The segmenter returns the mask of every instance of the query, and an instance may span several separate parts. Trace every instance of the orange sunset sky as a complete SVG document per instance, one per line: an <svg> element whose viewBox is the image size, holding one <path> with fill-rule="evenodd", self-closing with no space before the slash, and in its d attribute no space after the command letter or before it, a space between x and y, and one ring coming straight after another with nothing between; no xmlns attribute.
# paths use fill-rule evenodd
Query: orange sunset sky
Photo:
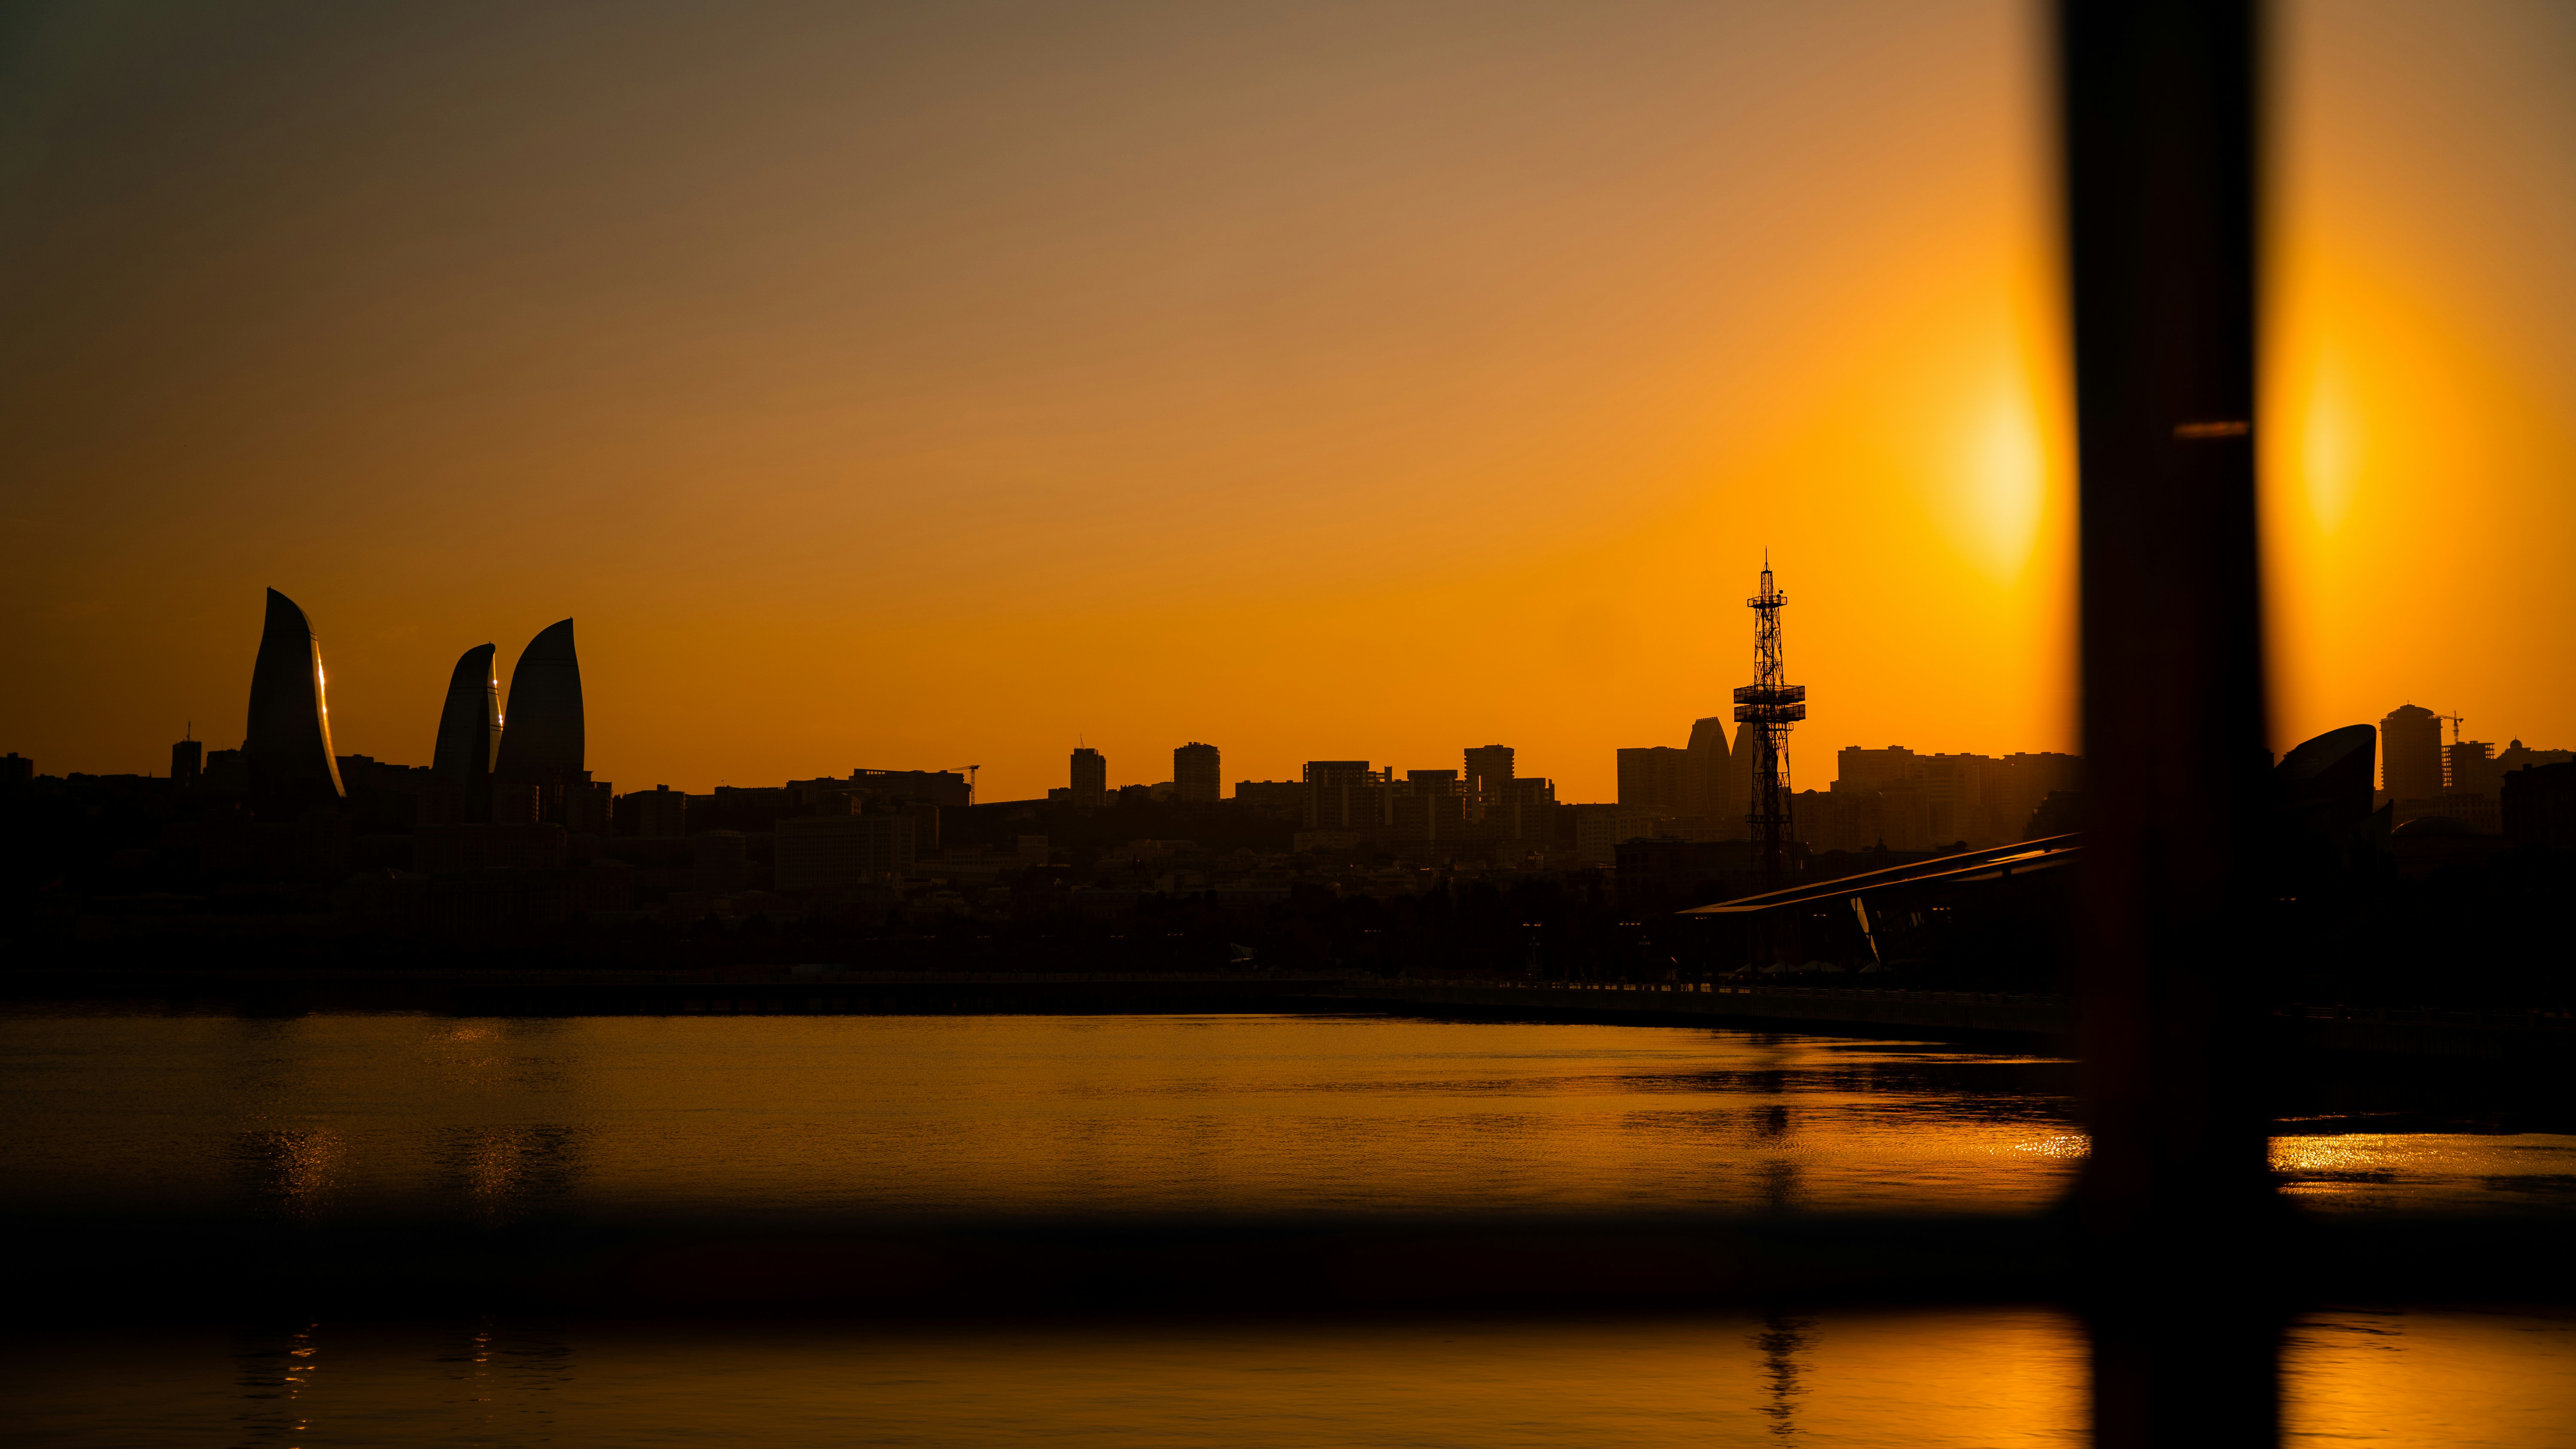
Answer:
<svg viewBox="0 0 2576 1449"><path fill-rule="evenodd" d="M1462 745L1509 742L1569 800L1611 797L1615 746L1676 743L1750 674L1747 596L1767 545L1789 594L1788 659L1813 708L1791 746L1799 786L1822 787L1840 745L2070 750L2072 483L2041 12L2024 4L1479 4L81 5L0 22L0 443L8 549L0 742L50 772L163 770L180 729L238 744L267 585L300 601L321 633L337 750L423 765L457 654L490 639L507 666L542 625L577 618L595 774L625 790L981 763L983 799L1039 794L1080 738L1107 752L1112 784L1167 779L1172 745L1220 744L1228 778L1290 778L1308 757L1455 768ZM2576 7L2309 0L2277 11L2262 444L2279 742L2418 702L2466 715L2470 737L2576 746L2576 347Z"/></svg>

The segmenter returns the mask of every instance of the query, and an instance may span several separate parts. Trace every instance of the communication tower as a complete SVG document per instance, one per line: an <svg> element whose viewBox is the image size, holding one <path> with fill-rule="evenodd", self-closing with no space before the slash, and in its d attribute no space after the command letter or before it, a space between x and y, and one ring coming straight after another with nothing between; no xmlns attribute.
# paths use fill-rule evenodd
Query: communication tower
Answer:
<svg viewBox="0 0 2576 1449"><path fill-rule="evenodd" d="M1766 551L1758 595L1746 601L1756 614L1757 681L1734 691L1735 717L1740 726L1738 748L1749 733L1754 751L1747 823L1762 863L1766 889L1779 889L1786 872L1787 846L1791 836L1791 793L1783 745L1791 725L1805 717L1805 687L1785 683L1780 614L1787 600L1776 587Z"/></svg>

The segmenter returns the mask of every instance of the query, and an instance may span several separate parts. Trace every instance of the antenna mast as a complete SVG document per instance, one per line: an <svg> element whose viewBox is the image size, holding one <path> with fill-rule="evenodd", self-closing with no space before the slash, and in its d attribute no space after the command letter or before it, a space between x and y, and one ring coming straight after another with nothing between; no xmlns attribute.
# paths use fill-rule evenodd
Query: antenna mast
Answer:
<svg viewBox="0 0 2576 1449"><path fill-rule="evenodd" d="M1805 718L1805 687L1785 683L1780 616L1787 599L1776 587L1766 550L1758 595L1746 601L1756 616L1757 681L1734 691L1735 717L1745 732L1753 735L1755 747L1747 822L1762 863L1766 889L1779 890L1786 873L1787 846L1791 833L1791 799L1783 746L1791 724Z"/></svg>

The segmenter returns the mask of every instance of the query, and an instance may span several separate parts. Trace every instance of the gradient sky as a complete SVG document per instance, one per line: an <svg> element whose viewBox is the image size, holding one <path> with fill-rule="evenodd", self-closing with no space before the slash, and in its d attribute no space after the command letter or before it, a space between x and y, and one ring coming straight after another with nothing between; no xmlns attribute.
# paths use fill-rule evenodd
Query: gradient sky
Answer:
<svg viewBox="0 0 2576 1449"><path fill-rule="evenodd" d="M50 772L162 769L181 727L237 744L266 585L297 598L321 633L339 751L426 764L449 668L486 639L509 661L549 621L577 618L595 774L628 789L980 763L988 800L1058 785L1077 738L1108 753L1112 783L1167 779L1172 745L1219 743L1229 779L1290 777L1307 757L1455 768L1462 745L1507 742L1572 800L1611 797L1615 746L1674 743L1750 674L1747 596L1767 545L1789 593L1789 662L1814 704L1792 747L1800 785L1823 785L1841 744L2004 751L2073 748L2065 366L2038 12L2022 4L1207 4L187 6L83 3L13 9L0 42L0 454L10 543L0 741ZM2576 274L2576 10L2535 4L2338 3L2284 10L2263 447L2282 740L2418 701L2467 715L2472 737L2576 745L2567 627L2576 621Z"/></svg>

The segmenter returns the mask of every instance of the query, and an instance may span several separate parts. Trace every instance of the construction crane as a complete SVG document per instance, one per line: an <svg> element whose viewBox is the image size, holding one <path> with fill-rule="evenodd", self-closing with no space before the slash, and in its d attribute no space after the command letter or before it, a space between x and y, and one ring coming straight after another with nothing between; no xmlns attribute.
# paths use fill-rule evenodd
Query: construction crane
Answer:
<svg viewBox="0 0 2576 1449"><path fill-rule="evenodd" d="M2450 751L2444 751L2440 762L2441 768L2440 773L2442 787L2446 793L2459 787L2454 782L2452 756ZM2452 728L2452 744L2455 748L2461 742L2464 718L2456 714L2436 714L2437 730L2440 722L2447 721Z"/></svg>
<svg viewBox="0 0 2576 1449"><path fill-rule="evenodd" d="M950 773L964 773L968 780L968 805L971 806L974 802L976 774L980 769L980 764L961 767L951 767Z"/></svg>

